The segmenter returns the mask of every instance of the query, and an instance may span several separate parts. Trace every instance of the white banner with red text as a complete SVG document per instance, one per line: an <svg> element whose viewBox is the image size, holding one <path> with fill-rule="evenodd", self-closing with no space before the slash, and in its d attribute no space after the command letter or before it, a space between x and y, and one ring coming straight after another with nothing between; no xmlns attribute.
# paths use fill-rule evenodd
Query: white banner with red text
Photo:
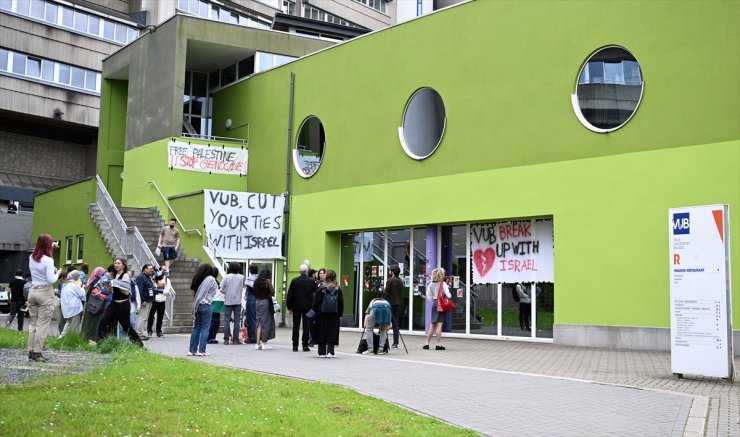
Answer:
<svg viewBox="0 0 740 437"><path fill-rule="evenodd" d="M248 153L247 149L227 147L220 145L200 145L192 144L172 139L168 145L168 168L175 169L211 173L242 175L247 175Z"/></svg>

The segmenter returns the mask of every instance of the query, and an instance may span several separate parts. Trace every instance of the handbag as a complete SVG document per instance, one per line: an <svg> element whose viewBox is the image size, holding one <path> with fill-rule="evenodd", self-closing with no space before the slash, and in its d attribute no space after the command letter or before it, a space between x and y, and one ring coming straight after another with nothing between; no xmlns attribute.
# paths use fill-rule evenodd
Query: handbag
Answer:
<svg viewBox="0 0 740 437"><path fill-rule="evenodd" d="M246 342L248 337L247 328L245 327L240 327L239 329L238 340L241 342Z"/></svg>
<svg viewBox="0 0 740 437"><path fill-rule="evenodd" d="M456 307L455 303L449 298L445 296L444 291L444 283L440 282L438 292L438 297L437 312L445 312L454 310Z"/></svg>
<svg viewBox="0 0 740 437"><path fill-rule="evenodd" d="M94 288L91 292L87 300L86 311L91 314L95 315L99 314L103 311L106 297L98 288Z"/></svg>
<svg viewBox="0 0 740 437"><path fill-rule="evenodd" d="M272 297L273 308L273 312L278 313L276 312L280 312L281 308L281 307L277 300L275 296Z"/></svg>

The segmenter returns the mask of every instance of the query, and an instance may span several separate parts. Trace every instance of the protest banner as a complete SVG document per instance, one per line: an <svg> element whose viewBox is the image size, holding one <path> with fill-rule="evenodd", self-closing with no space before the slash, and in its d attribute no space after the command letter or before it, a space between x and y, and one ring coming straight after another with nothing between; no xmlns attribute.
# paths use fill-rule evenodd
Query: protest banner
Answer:
<svg viewBox="0 0 740 437"><path fill-rule="evenodd" d="M248 155L248 150L241 148L235 148L220 146L199 145L186 143L171 139L168 145L168 168L176 169L212 173L242 175L247 175Z"/></svg>
<svg viewBox="0 0 740 437"><path fill-rule="evenodd" d="M281 257L282 231L282 220L285 198L281 195L213 190L204 190L204 220L206 232L221 257L232 259L272 259Z"/></svg>

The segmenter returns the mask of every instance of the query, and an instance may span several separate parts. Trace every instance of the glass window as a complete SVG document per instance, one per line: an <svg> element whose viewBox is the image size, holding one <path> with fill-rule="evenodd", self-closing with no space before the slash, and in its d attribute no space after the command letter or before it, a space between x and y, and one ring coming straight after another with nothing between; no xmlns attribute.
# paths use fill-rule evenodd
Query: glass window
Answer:
<svg viewBox="0 0 740 437"><path fill-rule="evenodd" d="M13 73L20 74L25 74L25 70L26 56L18 53L13 53L13 64L12 69Z"/></svg>
<svg viewBox="0 0 740 437"><path fill-rule="evenodd" d="M67 236L69 237L66 237L66 249L65 264L71 264L72 260L73 250L73 239L71 236Z"/></svg>
<svg viewBox="0 0 740 437"><path fill-rule="evenodd" d="M114 23L106 20L104 20L103 29L103 36L105 39L112 40L114 39L115 26Z"/></svg>
<svg viewBox="0 0 740 437"><path fill-rule="evenodd" d="M8 67L8 51L3 49L0 49L0 70L5 71L7 71Z"/></svg>
<svg viewBox="0 0 740 437"><path fill-rule="evenodd" d="M75 11L74 14L74 29L80 32L87 32L88 21L88 17L86 14Z"/></svg>
<svg viewBox="0 0 740 437"><path fill-rule="evenodd" d="M37 58L28 57L26 63L26 75L30 77L37 78L41 77L40 76L41 64L41 60Z"/></svg>
<svg viewBox="0 0 740 437"><path fill-rule="evenodd" d="M76 262L80 263L83 262L84 248L84 235L77 235L77 251Z"/></svg>
<svg viewBox="0 0 740 437"><path fill-rule="evenodd" d="M41 66L42 66L41 73L41 79L52 82L54 81L54 63L50 61L43 60Z"/></svg>
<svg viewBox="0 0 740 437"><path fill-rule="evenodd" d="M85 89L93 91L97 91L97 73L92 71L85 71Z"/></svg>
<svg viewBox="0 0 740 437"><path fill-rule="evenodd" d="M126 42L127 32L127 27L121 24L115 23L115 34L114 39L115 41L123 44Z"/></svg>
<svg viewBox="0 0 740 437"><path fill-rule="evenodd" d="M30 0L16 0L16 11L19 14L28 16L29 14Z"/></svg>
<svg viewBox="0 0 740 437"><path fill-rule="evenodd" d="M0 9L10 11L12 6L12 1L10 0L0 0Z"/></svg>
<svg viewBox="0 0 740 437"><path fill-rule="evenodd" d="M44 19L44 11L45 1L41 0L32 0L30 6L30 16L34 18L40 19Z"/></svg>
<svg viewBox="0 0 740 437"><path fill-rule="evenodd" d="M413 159L423 159L431 155L437 148L442 140L446 123L446 116L444 104L440 95L433 88L421 88L412 95L405 109L402 122L402 126L399 132L403 149Z"/></svg>
<svg viewBox="0 0 740 437"><path fill-rule="evenodd" d="M585 63L580 72L575 94L572 100L578 119L590 130L601 133L614 131L624 125L634 115L642 96L643 86L640 66L632 54L624 48L616 46L611 46L596 51Z"/></svg>
<svg viewBox="0 0 740 437"><path fill-rule="evenodd" d="M93 35L99 35L100 33L100 28L99 30L101 20L97 17L93 16L90 16L88 22L88 33L92 34Z"/></svg>
<svg viewBox="0 0 740 437"><path fill-rule="evenodd" d="M188 0L178 0L178 4L177 8L184 11L188 11Z"/></svg>
<svg viewBox="0 0 740 437"><path fill-rule="evenodd" d="M236 64L234 64L229 66L222 69L221 72L221 84L225 85L234 82L236 79Z"/></svg>
<svg viewBox="0 0 740 437"><path fill-rule="evenodd" d="M135 40L139 35L137 30L130 28L129 28L127 32L127 42L129 43Z"/></svg>
<svg viewBox="0 0 740 437"><path fill-rule="evenodd" d="M62 64L59 64L59 76L58 83L65 85L69 85L70 81L70 66Z"/></svg>
<svg viewBox="0 0 740 437"><path fill-rule="evenodd" d="M323 157L325 146L325 132L322 122L316 116L310 116L303 121L300 128L293 155L294 165L298 174L305 178L313 176L317 171L321 163Z"/></svg>
<svg viewBox="0 0 740 437"><path fill-rule="evenodd" d="M74 24L74 11L68 8L62 8L62 25L66 27L72 28Z"/></svg>
<svg viewBox="0 0 740 437"><path fill-rule="evenodd" d="M248 76L254 72L254 57L250 57L243 60L239 61L238 66L238 78L242 78Z"/></svg>
<svg viewBox="0 0 740 437"><path fill-rule="evenodd" d="M206 2L202 1L201 1L199 2L198 3L198 8L193 11L195 13L199 16L203 17L204 18L208 18L210 15L210 4Z"/></svg>
<svg viewBox="0 0 740 437"><path fill-rule="evenodd" d="M75 67L71 67L71 80L70 85L77 88L84 88L84 82L85 70Z"/></svg>
<svg viewBox="0 0 740 437"><path fill-rule="evenodd" d="M46 3L44 20L50 23L57 23L58 6L51 3Z"/></svg>

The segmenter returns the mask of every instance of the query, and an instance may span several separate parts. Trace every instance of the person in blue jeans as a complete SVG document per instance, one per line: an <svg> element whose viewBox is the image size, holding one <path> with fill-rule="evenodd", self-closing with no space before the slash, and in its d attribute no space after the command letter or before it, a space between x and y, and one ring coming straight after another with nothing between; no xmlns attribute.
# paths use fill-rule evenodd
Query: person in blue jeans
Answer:
<svg viewBox="0 0 740 437"><path fill-rule="evenodd" d="M253 286L258 274L258 266L255 264L249 264L249 275L246 280L246 301L245 306L247 335L247 343L256 343L256 296L254 292Z"/></svg>
<svg viewBox="0 0 740 437"><path fill-rule="evenodd" d="M192 312L194 320L189 347L188 356L207 356L206 348L208 336L210 328L211 314L211 303L214 297L218 287L215 277L218 273L217 269L213 268L210 264L204 263L199 266L196 271L192 280L190 288L194 293Z"/></svg>

